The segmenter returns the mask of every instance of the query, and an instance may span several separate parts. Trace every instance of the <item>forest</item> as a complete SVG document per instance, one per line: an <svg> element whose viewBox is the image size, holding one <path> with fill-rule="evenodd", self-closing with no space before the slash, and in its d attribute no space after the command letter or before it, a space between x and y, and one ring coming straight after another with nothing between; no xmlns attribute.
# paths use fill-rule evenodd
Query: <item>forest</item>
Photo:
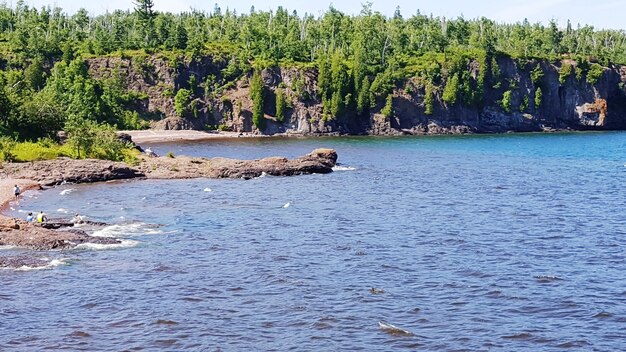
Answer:
<svg viewBox="0 0 626 352"><path fill-rule="evenodd" d="M404 15L399 7L391 18L372 10L372 3L365 3L358 15L347 15L331 7L321 15L302 14L280 7L273 11L259 11L252 7L247 14L216 7L209 10L192 10L176 14L155 11L153 0L136 0L134 10L109 12L93 16L83 9L71 15L56 7L33 8L20 0L12 7L0 3L0 137L0 159L14 159L9 146L19 142L52 145L59 129L67 133L69 149L59 153L77 157L93 156L119 159L120 147L115 144L112 135L116 129L138 129L146 127L148 117L139 115L134 108L143 93L129 90L123 85L124 77L94 78L89 75L85 60L96 57L159 54L171 60L193 60L208 56L225 63L219 75L190 85L208 92L220 90L242 77L250 77L254 125L263 128L263 88L257 71L269 67L292 67L317 70L317 96L323 103L325 115L329 120L348 112L360 117L366 115L372 106L385 105L381 112L385 115L392 90L408 77L420 77L427 92L425 102L428 111L429 90L440 89L447 104L482 105L485 77L498 75L497 56L505 56L523 61L540 60L555 62L568 58L579 64L566 70L582 70L589 82L599 77L603 67L626 63L626 32L622 30L595 30L592 26L568 24L562 29L553 21L547 24L523 22L499 23L486 18L466 19L460 16L454 19L423 14ZM193 90L179 87L172 93L181 112L187 109ZM285 107L283 92L278 90L276 96L276 110L279 120ZM468 67L474 61L480 66L478 77L472 77ZM507 92L502 96L502 109L507 110Z"/></svg>

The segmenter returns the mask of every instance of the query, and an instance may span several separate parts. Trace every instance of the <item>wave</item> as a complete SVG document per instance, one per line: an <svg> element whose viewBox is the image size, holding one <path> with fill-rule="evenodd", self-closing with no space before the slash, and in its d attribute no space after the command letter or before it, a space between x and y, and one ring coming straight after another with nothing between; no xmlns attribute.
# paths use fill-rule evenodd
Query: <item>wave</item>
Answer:
<svg viewBox="0 0 626 352"><path fill-rule="evenodd" d="M107 250L116 249L129 248L137 246L140 242L139 241L124 239L120 239L121 243L113 244L105 244L87 243L83 243L76 246L75 249L92 250Z"/></svg>
<svg viewBox="0 0 626 352"><path fill-rule="evenodd" d="M333 171L354 171L357 169L354 167L340 165L337 165L332 168Z"/></svg>
<svg viewBox="0 0 626 352"><path fill-rule="evenodd" d="M63 208L59 208L58 210L57 208L57 212L67 214L69 213L69 210Z"/></svg>
<svg viewBox="0 0 626 352"><path fill-rule="evenodd" d="M212 189L207 187L208 188L206 188L202 191L207 192L212 192Z"/></svg>
<svg viewBox="0 0 626 352"><path fill-rule="evenodd" d="M142 223L131 223L127 224L121 224L111 225L104 228L100 230L95 231L92 236L100 237L104 237L115 238L127 236L134 236L153 235L162 234L165 232L159 229L158 230L158 225Z"/></svg>
<svg viewBox="0 0 626 352"><path fill-rule="evenodd" d="M66 189L62 191L59 194L63 196L65 195L69 195L71 193L75 191L75 189Z"/></svg>
<svg viewBox="0 0 626 352"><path fill-rule="evenodd" d="M69 258L50 259L46 258L42 258L43 262L47 261L47 264L43 265L32 266L24 265L20 267L14 269L14 270L19 271L26 271L43 270L52 269L59 266L65 265L69 265Z"/></svg>

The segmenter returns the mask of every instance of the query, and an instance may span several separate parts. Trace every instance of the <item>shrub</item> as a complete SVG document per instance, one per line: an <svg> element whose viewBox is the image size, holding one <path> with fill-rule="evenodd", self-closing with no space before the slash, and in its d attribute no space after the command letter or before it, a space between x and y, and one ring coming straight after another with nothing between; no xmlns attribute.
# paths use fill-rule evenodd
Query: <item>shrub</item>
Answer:
<svg viewBox="0 0 626 352"><path fill-rule="evenodd" d="M446 104L454 105L456 103L459 89L459 78L457 74L454 74L446 83L446 85L444 89L442 98Z"/></svg>
<svg viewBox="0 0 626 352"><path fill-rule="evenodd" d="M510 113L512 104L511 101L511 96L512 92L509 90L505 92L504 91L503 97L501 101L501 106L502 108L505 112Z"/></svg>
<svg viewBox="0 0 626 352"><path fill-rule="evenodd" d="M571 75L572 69L572 65L568 62L564 63L563 63L559 70L559 80L560 84L564 84L569 76Z"/></svg>
<svg viewBox="0 0 626 352"><path fill-rule="evenodd" d="M531 79L534 85L537 86L541 85L541 82L544 76L544 73L539 63L533 70L531 73Z"/></svg>
<svg viewBox="0 0 626 352"><path fill-rule="evenodd" d="M604 72L604 68L600 65L596 63L593 63L590 68L588 72L586 77L586 81L590 84L595 85L599 80L602 76Z"/></svg>
<svg viewBox="0 0 626 352"><path fill-rule="evenodd" d="M534 102L535 100L535 106L537 109L540 108L542 101L542 91L540 87L535 91L535 97Z"/></svg>
<svg viewBox="0 0 626 352"><path fill-rule="evenodd" d="M277 121L282 122L285 120L285 116L286 100L285 93L284 89L280 88L279 88L277 89L276 90L276 117Z"/></svg>
<svg viewBox="0 0 626 352"><path fill-rule="evenodd" d="M394 113L393 108L393 98L392 94L389 94L386 99L386 103L384 107L381 112L384 116L388 118L392 117Z"/></svg>
<svg viewBox="0 0 626 352"><path fill-rule="evenodd" d="M175 156L173 152L169 151L170 152L167 152L166 156L170 158L175 158Z"/></svg>
<svg viewBox="0 0 626 352"><path fill-rule="evenodd" d="M428 82L425 88L424 107L424 111L425 115L432 115L434 111L434 100L433 91L434 89L432 83Z"/></svg>
<svg viewBox="0 0 626 352"><path fill-rule="evenodd" d="M188 90L183 88L178 91L174 99L175 106L175 110L177 115L182 117L188 109L189 101L191 97L191 92Z"/></svg>

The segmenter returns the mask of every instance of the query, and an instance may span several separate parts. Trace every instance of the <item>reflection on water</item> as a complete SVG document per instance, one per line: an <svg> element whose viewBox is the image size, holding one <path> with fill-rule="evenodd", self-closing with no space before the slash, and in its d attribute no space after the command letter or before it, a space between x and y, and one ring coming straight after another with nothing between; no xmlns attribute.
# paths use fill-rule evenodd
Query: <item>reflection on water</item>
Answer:
<svg viewBox="0 0 626 352"><path fill-rule="evenodd" d="M267 177L251 180L187 180L116 182L92 185L66 185L24 202L14 215L25 209L62 210L112 224L96 234L124 239L133 245L118 249L91 248L45 253L52 260L64 259L66 264L50 269L24 272L0 271L0 351L45 350L397 350L622 350L626 339L626 286L624 192L626 133L609 133L603 134L485 136L442 138L338 138L334 139L214 141L204 144L151 145L157 153L256 158L274 155L299 156L319 146L337 148L341 168L331 174L285 178ZM24 254L18 249L2 249L3 253Z"/></svg>

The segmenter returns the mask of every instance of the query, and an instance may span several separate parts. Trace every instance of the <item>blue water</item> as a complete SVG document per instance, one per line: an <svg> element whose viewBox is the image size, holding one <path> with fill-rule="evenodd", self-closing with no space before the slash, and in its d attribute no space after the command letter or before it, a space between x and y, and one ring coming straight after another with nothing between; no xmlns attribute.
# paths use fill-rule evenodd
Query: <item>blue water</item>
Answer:
<svg viewBox="0 0 626 352"><path fill-rule="evenodd" d="M283 178L266 177L250 180L189 180L116 182L90 185L66 185L43 192L32 192L12 214L23 217L24 211L43 209L53 216L68 216L75 212L116 225L97 233L126 239L121 248L90 248L37 254L64 263L48 270L0 271L0 351L56 350L325 351L345 350L502 351L626 351L626 133L585 133L402 138L250 139L201 143L149 145L158 153L232 157L250 159L277 155L296 157L319 147L336 148L343 169L330 174ZM394 324L413 335L391 334L379 328L378 321ZM24 253L14 249L3 249L0 254Z"/></svg>

